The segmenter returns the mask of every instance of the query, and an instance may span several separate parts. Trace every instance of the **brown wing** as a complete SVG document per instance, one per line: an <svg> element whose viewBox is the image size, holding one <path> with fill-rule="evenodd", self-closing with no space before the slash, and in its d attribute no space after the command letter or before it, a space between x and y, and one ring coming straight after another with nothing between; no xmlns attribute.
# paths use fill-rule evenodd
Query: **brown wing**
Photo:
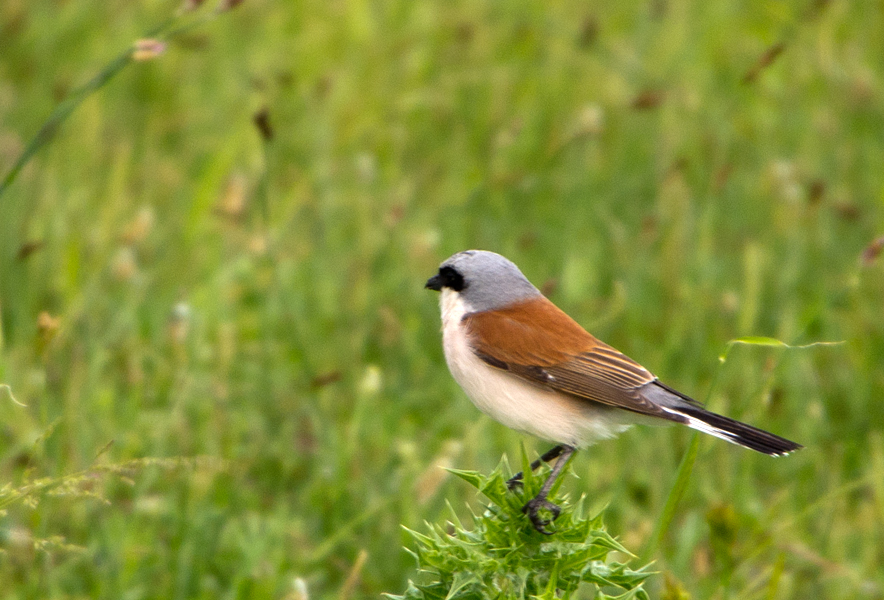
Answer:
<svg viewBox="0 0 884 600"><path fill-rule="evenodd" d="M670 419L670 415L642 396L640 388L656 380L655 376L633 360L594 337L546 298L540 297L504 309L466 314L463 319L472 348L479 358L492 366L503 369L539 385L578 397L635 412Z"/></svg>

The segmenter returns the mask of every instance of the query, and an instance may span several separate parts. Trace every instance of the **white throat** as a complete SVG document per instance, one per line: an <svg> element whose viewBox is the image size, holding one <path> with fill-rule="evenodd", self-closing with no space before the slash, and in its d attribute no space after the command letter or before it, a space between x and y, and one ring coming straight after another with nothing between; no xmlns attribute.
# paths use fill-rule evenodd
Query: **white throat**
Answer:
<svg viewBox="0 0 884 600"><path fill-rule="evenodd" d="M443 330L443 334L449 327L458 325L465 314L469 312L467 305L460 293L448 288L443 288L441 292L440 303Z"/></svg>

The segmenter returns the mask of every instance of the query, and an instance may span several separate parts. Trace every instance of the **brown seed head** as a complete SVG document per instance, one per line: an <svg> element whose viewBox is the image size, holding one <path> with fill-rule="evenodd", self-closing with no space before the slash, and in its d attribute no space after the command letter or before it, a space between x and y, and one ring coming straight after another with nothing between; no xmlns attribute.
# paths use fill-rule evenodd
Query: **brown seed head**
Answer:
<svg viewBox="0 0 884 600"><path fill-rule="evenodd" d="M221 0L218 6L218 12L223 12L231 10L235 8L241 4L245 0Z"/></svg>
<svg viewBox="0 0 884 600"><path fill-rule="evenodd" d="M880 236L871 242L863 251L861 255L861 261L862 265L867 266L871 265L875 260L884 250L884 236Z"/></svg>
<svg viewBox="0 0 884 600"><path fill-rule="evenodd" d="M132 54L132 58L137 61L145 61L150 60L158 56L164 52L166 47L165 43L155 39L140 39L135 42Z"/></svg>

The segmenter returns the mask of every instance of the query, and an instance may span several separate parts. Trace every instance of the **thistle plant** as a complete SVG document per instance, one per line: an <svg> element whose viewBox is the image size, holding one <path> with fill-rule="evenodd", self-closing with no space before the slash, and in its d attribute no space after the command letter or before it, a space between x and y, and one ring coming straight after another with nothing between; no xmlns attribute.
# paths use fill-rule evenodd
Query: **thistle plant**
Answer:
<svg viewBox="0 0 884 600"><path fill-rule="evenodd" d="M451 520L443 524L427 524L430 531L426 534L408 530L417 545L415 550L408 550L417 560L420 575L417 581L410 581L403 595L387 595L392 600L445 600L524 599L529 598L566 600L572 597L648 599L643 583L652 573L645 567L631 569L626 563L633 555L605 530L602 515L586 516L583 496L573 505L567 495L558 496L558 484L551 491L550 496L562 509L550 536L538 533L522 509L526 501L536 495L544 479L544 473L532 474L523 451L525 481L522 489L508 490L504 473L507 469L505 459L489 476L471 471L450 470L457 476L476 488L488 501L481 514L472 513L472 528L463 525L452 508Z"/></svg>

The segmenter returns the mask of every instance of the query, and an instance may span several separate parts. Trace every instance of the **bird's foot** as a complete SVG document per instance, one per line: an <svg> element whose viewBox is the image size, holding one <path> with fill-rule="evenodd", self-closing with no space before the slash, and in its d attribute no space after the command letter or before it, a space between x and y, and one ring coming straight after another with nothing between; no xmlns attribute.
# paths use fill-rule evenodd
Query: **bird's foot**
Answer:
<svg viewBox="0 0 884 600"><path fill-rule="evenodd" d="M552 535L553 531L549 531L545 528L558 518L561 511L560 507L551 502L545 498L537 496L523 506L522 510L529 518L537 531L545 535ZM548 510L552 515L552 519L543 519L539 514L541 510Z"/></svg>
<svg viewBox="0 0 884 600"><path fill-rule="evenodd" d="M518 473L509 479L506 483L507 489L510 491L514 491L518 487L522 486L523 482L522 480L523 476L522 472L518 472Z"/></svg>

